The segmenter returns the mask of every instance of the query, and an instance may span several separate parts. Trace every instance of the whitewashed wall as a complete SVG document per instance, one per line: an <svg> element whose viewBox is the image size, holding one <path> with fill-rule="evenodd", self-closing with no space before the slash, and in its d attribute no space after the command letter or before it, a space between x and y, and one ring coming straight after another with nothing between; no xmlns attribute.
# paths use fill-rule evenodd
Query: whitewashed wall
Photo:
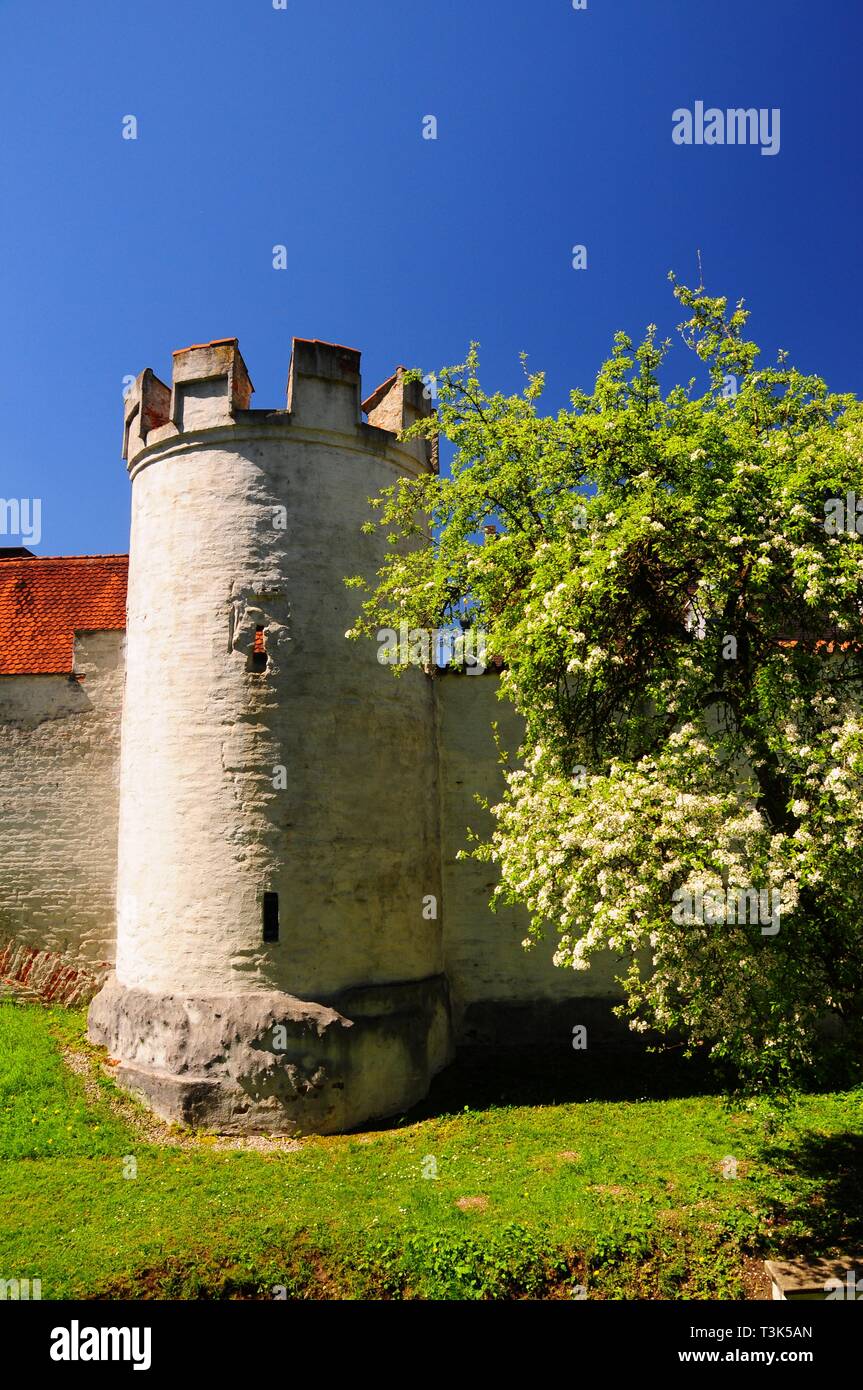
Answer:
<svg viewBox="0 0 863 1390"><path fill-rule="evenodd" d="M114 957L119 735L123 685L123 634L116 631L80 635L75 645L75 669L82 681L59 675L0 676L0 944L62 954L69 964L99 973Z"/></svg>

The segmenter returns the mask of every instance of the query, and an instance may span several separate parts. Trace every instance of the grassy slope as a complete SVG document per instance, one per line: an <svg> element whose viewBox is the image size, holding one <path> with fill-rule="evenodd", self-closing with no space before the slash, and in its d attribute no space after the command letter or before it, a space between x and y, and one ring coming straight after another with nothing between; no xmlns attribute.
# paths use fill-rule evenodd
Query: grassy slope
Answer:
<svg viewBox="0 0 863 1390"><path fill-rule="evenodd" d="M63 1065L58 1044L83 1050L83 1015L0 1003L0 1276L41 1278L43 1297L264 1295L283 1284L291 1296L568 1296L582 1282L591 1297L740 1297L746 1255L795 1248L848 1248L861 1235L859 1182L863 1129L861 1093L806 1097L767 1146L760 1123L708 1094L661 1100L595 1100L533 1105L489 1103L472 1110L453 1109L444 1086L424 1118L359 1136L304 1139L297 1151L240 1152L220 1150L206 1137L175 1149L147 1139L131 1103L118 1109L109 1080L89 1087ZM738 1160L738 1178L725 1180L718 1165L728 1153ZM123 1177L129 1154L137 1161L137 1177ZM456 1203L465 1197L482 1199L463 1210Z"/></svg>

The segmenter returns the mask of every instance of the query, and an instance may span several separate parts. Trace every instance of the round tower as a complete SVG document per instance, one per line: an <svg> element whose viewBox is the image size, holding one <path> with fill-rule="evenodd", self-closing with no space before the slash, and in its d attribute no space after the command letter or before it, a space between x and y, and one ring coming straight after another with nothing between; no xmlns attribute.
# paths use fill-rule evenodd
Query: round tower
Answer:
<svg viewBox="0 0 863 1390"><path fill-rule="evenodd" d="M439 919L423 906L440 895L438 770L431 682L417 669L394 681L371 643L347 641L358 603L343 577L380 568L384 542L362 532L370 497L391 482L433 466L427 442L398 443L396 433L427 410L419 385L405 384L401 369L361 407L359 352L315 341L294 340L286 411L251 410L252 385L235 339L175 352L171 388L146 370L125 401L125 453L132 484L126 683L122 729L116 971L90 1007L90 1035L119 1059L118 1080L144 1095L162 1116L231 1131L334 1133L417 1102L452 1051Z"/></svg>

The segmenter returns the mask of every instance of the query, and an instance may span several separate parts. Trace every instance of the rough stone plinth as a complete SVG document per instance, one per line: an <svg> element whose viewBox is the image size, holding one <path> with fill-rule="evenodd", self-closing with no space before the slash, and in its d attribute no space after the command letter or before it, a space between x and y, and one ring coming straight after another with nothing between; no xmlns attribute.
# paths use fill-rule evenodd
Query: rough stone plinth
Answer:
<svg viewBox="0 0 863 1390"><path fill-rule="evenodd" d="M448 990L443 975L414 982L349 989L325 1004L303 1001L279 991L190 997L125 988L113 975L89 1007L89 1035L118 1061L117 1082L140 1095L164 1119L227 1133L338 1133L407 1108L423 1098L433 1075L451 1059Z"/></svg>

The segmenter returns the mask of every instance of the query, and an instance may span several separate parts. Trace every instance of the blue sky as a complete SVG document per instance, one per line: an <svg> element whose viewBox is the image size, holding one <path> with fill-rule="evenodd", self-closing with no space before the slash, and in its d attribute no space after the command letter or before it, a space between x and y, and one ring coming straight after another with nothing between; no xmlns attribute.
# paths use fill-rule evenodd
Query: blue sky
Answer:
<svg viewBox="0 0 863 1390"><path fill-rule="evenodd" d="M841 391L863 386L860 142L863 131L863 86L859 78L863 9L857 0L724 0L592 0L578 12L569 0L397 0L288 0L284 11L267 0L87 0L0 0L0 323L0 496L43 499L41 554L123 552L128 544L129 487L120 455L123 377L149 366L165 377L174 347L237 335L262 408L282 407L292 335L335 340L361 349L367 393L401 361L429 370L461 359L471 338L480 339L487 387L517 388L520 350L548 372L550 409L576 385L589 386L617 328L637 334L652 320L671 333L679 317L666 278L669 268L695 283L700 247L708 289L750 302L753 335L771 357L778 345ZM677 146L672 141L672 111L699 101L712 106L781 109L781 149L773 158L750 146ZM287 246L288 270L271 267L275 244ZM587 270L572 269L574 244L587 246ZM121 138L125 115L138 118L138 140ZM423 116L438 120L438 139L422 139Z"/></svg>

